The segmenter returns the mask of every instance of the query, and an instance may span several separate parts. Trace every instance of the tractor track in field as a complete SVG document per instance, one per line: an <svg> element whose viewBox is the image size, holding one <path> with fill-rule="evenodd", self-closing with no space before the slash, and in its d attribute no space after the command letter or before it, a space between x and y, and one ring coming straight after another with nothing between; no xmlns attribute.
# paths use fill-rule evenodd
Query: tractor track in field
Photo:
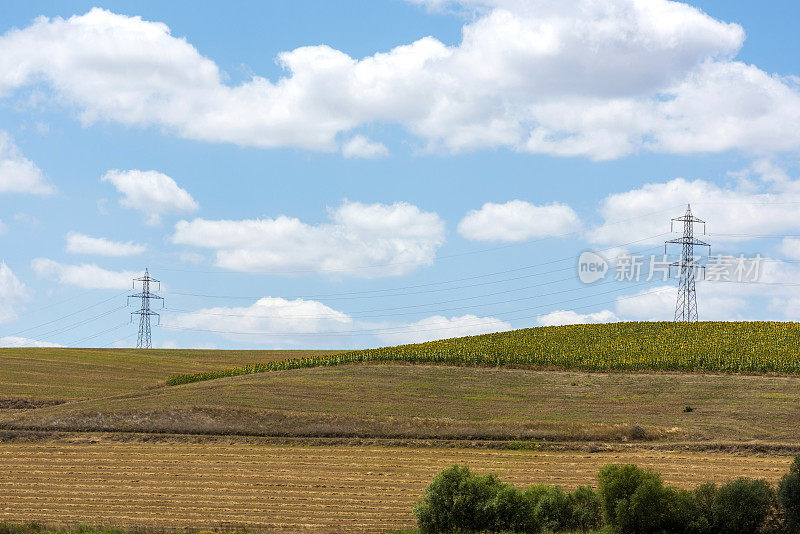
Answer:
<svg viewBox="0 0 800 534"><path fill-rule="evenodd" d="M373 532L413 525L412 506L435 473L455 463L467 465L477 472L493 472L518 487L541 482L571 488L592 483L599 467L608 463L634 463L660 471L667 483L688 488L704 480L720 482L740 476L765 478L774 484L786 471L791 456L684 451L630 450L592 452L571 450L532 451L447 447L413 447L346 445L316 445L233 442L73 442L60 440L35 442L8 442L0 444L0 492L5 497L0 505L0 521L38 521L49 524L91 524L146 529L248 528L269 531L352 531Z"/></svg>

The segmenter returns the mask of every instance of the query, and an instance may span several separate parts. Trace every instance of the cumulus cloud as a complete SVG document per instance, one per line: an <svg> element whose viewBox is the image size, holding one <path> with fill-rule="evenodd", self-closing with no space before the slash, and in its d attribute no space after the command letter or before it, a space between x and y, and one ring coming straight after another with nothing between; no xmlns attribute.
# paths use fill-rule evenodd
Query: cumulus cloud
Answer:
<svg viewBox="0 0 800 534"><path fill-rule="evenodd" d="M102 177L102 181L112 183L122 196L119 202L123 206L137 210L146 215L146 222L150 225L156 225L160 224L162 214L193 212L199 210L199 205L186 190L179 187L172 178L162 173L154 171L126 170L128 171L110 170Z"/></svg>
<svg viewBox="0 0 800 534"><path fill-rule="evenodd" d="M345 158L358 158L375 159L385 157L389 155L389 150L385 145L379 142L374 142L362 135L357 135L353 137L342 146L342 153Z"/></svg>
<svg viewBox="0 0 800 534"><path fill-rule="evenodd" d="M513 200L503 204L485 203L481 209L470 211L459 223L458 232L467 239L485 241L520 242L528 239L562 235L577 230L580 226L580 218L568 205L557 203L539 206L520 200Z"/></svg>
<svg viewBox="0 0 800 534"><path fill-rule="evenodd" d="M794 238L784 238L781 243L780 249L783 255L788 258L794 260L800 260L800 239Z"/></svg>
<svg viewBox="0 0 800 534"><path fill-rule="evenodd" d="M208 330L218 331L224 337L238 341L284 345L302 344L307 341L312 341L314 345L328 343L345 334L352 329L353 320L347 315L316 301L303 299L289 300L277 297L263 297L250 306L240 307L222 307L204 308L191 312L168 315L162 321L162 325L169 328ZM325 334L325 339L312 340L318 334Z"/></svg>
<svg viewBox="0 0 800 534"><path fill-rule="evenodd" d="M42 195L54 194L55 190L53 186L46 183L42 172L36 164L24 157L11 136L8 132L0 130L0 193L26 193Z"/></svg>
<svg viewBox="0 0 800 534"><path fill-rule="evenodd" d="M100 237L93 237L77 232L69 232L67 235L67 244L66 248L67 252L75 254L83 254L109 256L128 256L140 254L146 250L146 246L130 242L122 242L112 241L106 238Z"/></svg>
<svg viewBox="0 0 800 534"><path fill-rule="evenodd" d="M698 314L703 321L742 320L748 311L748 297L735 288L734 284L718 283L701 283L697 284ZM644 321L661 320L673 320L677 297L677 286L662 286L654 289L644 290L629 296L617 299L616 306L618 314L628 320L640 320ZM753 297L763 290L763 286L752 285L743 289Z"/></svg>
<svg viewBox="0 0 800 534"><path fill-rule="evenodd" d="M800 147L800 96L793 82L734 60L746 36L740 26L719 21L687 4L662 0L575 0L560 2L537 0L461 1L478 13L463 26L461 42L451 47L430 36L358 59L325 45L299 47L276 56L286 74L275 81L256 76L236 86L225 85L225 76L211 59L204 57L185 39L173 36L167 25L97 9L65 19L40 17L29 26L0 36L0 94L12 95L16 89L37 84L48 84L59 100L77 108L84 123L103 120L161 128L187 138L262 147L290 146L322 151L353 151L353 139L340 148L336 138L373 122L397 123L431 147L454 151L490 147L559 155L581 155L598 159L619 157L638 150L684 153L731 150L772 151ZM419 0L433 7L449 4L440 0Z"/></svg>
<svg viewBox="0 0 800 534"><path fill-rule="evenodd" d="M748 234L772 234L800 230L800 212L796 209L800 200L800 181L789 181L777 185L760 177L756 180L750 179L741 180L734 186L721 186L709 181L678 178L666 182L646 184L639 188L609 195L602 203L599 210L605 222L587 231L587 238L596 243L610 243L629 242L654 236L651 242L663 242L664 238L662 234L670 230L669 218L681 216L685 212L687 203L691 204L694 215L706 221L709 238L716 243L746 240ZM702 226L696 226L696 232L702 232Z"/></svg>
<svg viewBox="0 0 800 534"><path fill-rule="evenodd" d="M12 336L0 337L0 347L10 348L17 347L63 347L63 345L24 337Z"/></svg>
<svg viewBox="0 0 800 534"><path fill-rule="evenodd" d="M198 219L176 223L173 243L213 249L216 254L216 265L231 270L249 272L262 270L330 272L369 278L383 276L401 275L433 262L436 251L444 242L444 223L436 213L421 211L418 207L402 202L391 204L364 204L356 202L346 202L337 208L329 210L330 222L316 225L307 224L296 218L284 216L246 220L212 220Z"/></svg>
<svg viewBox="0 0 800 534"><path fill-rule="evenodd" d="M0 262L0 324L7 322L16 318L18 314L17 312L19 307L30 298L29 292L25 284L20 281L5 262Z"/></svg>
<svg viewBox="0 0 800 534"><path fill-rule="evenodd" d="M166 328L208 331L239 342L267 344L273 346L352 346L357 339L363 340L374 337L387 344L410 343L510 330L511 324L495 318L466 315L457 317L431 316L412 323L372 323L355 319L318 301L301 299L289 300L278 297L264 297L251 305L239 307L214 307L165 316L161 324Z"/></svg>
<svg viewBox="0 0 800 534"><path fill-rule="evenodd" d="M31 267L38 276L56 281L61 284L72 285L88 289L123 289L130 288L132 279L141 276L142 272L134 271L112 271L104 269L94 264L86 264L74 265L61 263L45 258L37 258L31 261Z"/></svg>
<svg viewBox="0 0 800 534"><path fill-rule="evenodd" d="M547 314L541 315L536 318L537 325L542 326L555 326L569 324L605 323L612 322L616 322L620 320L615 313L609 310L602 310L598 312L584 314L578 313L572 310L558 310Z"/></svg>
<svg viewBox="0 0 800 534"><path fill-rule="evenodd" d="M454 316L449 318L439 315L433 316L411 323L392 328L378 333L378 337L384 342L392 345L423 342L456 337L470 336L511 330L511 324L493 317L480 317L469 314L461 316Z"/></svg>

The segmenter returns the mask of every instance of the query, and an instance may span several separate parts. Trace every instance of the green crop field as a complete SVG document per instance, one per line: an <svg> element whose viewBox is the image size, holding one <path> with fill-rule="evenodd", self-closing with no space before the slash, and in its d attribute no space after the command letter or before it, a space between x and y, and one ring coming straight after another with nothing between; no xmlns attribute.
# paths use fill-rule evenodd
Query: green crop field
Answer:
<svg viewBox="0 0 800 534"><path fill-rule="evenodd" d="M280 361L267 362L211 372L186 373L172 377L166 382L171 385L253 373L363 362L386 362L431 363L476 366L518 366L595 371L661 371L800 374L800 323L772 322L710 322L688 323L660 322L628 322L620 323L543 327L393 347L380 348Z"/></svg>

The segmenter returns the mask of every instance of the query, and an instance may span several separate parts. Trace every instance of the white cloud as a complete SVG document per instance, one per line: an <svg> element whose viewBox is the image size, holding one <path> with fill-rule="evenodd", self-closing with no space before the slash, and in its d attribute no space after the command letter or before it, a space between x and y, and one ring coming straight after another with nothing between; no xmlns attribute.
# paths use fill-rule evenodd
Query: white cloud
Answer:
<svg viewBox="0 0 800 534"><path fill-rule="evenodd" d="M383 343L394 344L410 343L510 330L512 325L496 318L471 315L447 318L442 316L434 316L410 323L370 323L351 318L348 314L335 310L320 302L301 299L289 300L278 297L263 297L250 306L204 308L195 311L164 316L161 324L166 328L211 331L229 339L241 342L267 344L273 346L351 346L356 339L364 339L377 336Z"/></svg>
<svg viewBox="0 0 800 534"><path fill-rule="evenodd" d="M199 205L185 189L180 188L172 178L164 174L154 171L126 170L128 171L110 170L102 177L102 181L112 183L123 197L119 200L122 206L138 210L147 216L146 222L150 225L160 224L161 215L167 213L180 213L193 212L199 210Z"/></svg>
<svg viewBox="0 0 800 534"><path fill-rule="evenodd" d="M76 232L69 232L67 235L67 244L66 248L67 252L75 254L84 254L108 256L128 256L140 254L146 250L146 246L130 242L117 242L102 238L93 237Z"/></svg>
<svg viewBox="0 0 800 534"><path fill-rule="evenodd" d="M737 234L770 234L795 231L800 231L800 181L788 182L777 186L773 183L765 181L745 181L734 187L723 187L704 180L689 181L680 177L663 183L650 183L633 190L609 195L601 204L600 213L604 219L604 223L588 231L587 238L596 243L615 243L628 242L655 236L650 242L657 243L663 242L665 238L662 234L670 230L670 218L677 217L685 212L687 203L691 203L693 214L707 222L708 239L713 243L739 241L748 238ZM694 232L703 232L702 225L697 225ZM681 233L682 229L676 226L675 230Z"/></svg>
<svg viewBox="0 0 800 534"><path fill-rule="evenodd" d="M345 158L362 158L373 159L385 157L389 155L389 150L385 145L379 142L374 142L362 135L355 135L342 146L342 153Z"/></svg>
<svg viewBox="0 0 800 534"><path fill-rule="evenodd" d="M112 271L104 269L94 264L83 264L77 265L63 264L47 258L37 258L31 261L31 266L37 276L54 280L61 284L72 285L88 289L123 289L130 288L133 278L141 277L142 273L137 271Z"/></svg>
<svg viewBox="0 0 800 534"><path fill-rule="evenodd" d="M110 120L133 125L160 127L186 138L264 147L288 146L327 151L339 149L337 138L371 122L398 123L432 147L456 151L499 146L537 153L613 158L639 150L682 153L723 151L733 149L770 152L800 147L800 97L794 83L732 59L745 41L742 27L721 22L686 4L662 0L575 0L562 2L507 0L460 3L478 11L462 28L463 41L451 47L430 36L358 60L326 45L306 46L278 54L277 60L287 73L275 82L256 75L238 86L227 86L218 66L184 39L172 36L166 25L96 9L68 19L41 17L25 29L9 31L0 38L0 94L12 95L17 88L43 83L49 85L59 101L78 108L83 122ZM419 0L435 8L449 4L439 0Z"/></svg>
<svg viewBox="0 0 800 534"><path fill-rule="evenodd" d="M433 316L402 326L389 328L377 334L380 339L386 343L394 345L399 344L418 343L436 340L506 331L512 329L509 323L493 317L480 317L468 314L463 316L447 318L439 315Z"/></svg>
<svg viewBox="0 0 800 534"><path fill-rule="evenodd" d="M11 136L8 132L0 130L0 193L26 193L42 195L54 194L55 190L53 186L46 183L42 171L31 161L24 157Z"/></svg>
<svg viewBox="0 0 800 534"><path fill-rule="evenodd" d="M706 321L720 321L741 320L752 318L753 310L750 306L753 300L770 292L764 285L748 284L698 282L696 287L699 319ZM677 281L675 285L651 288L629 295L616 298L616 313L625 320L673 320L678 291Z"/></svg>
<svg viewBox="0 0 800 534"><path fill-rule="evenodd" d="M0 324L7 322L17 317L19 306L29 299L29 293L27 287L15 275L5 262L0 262Z"/></svg>
<svg viewBox="0 0 800 534"><path fill-rule="evenodd" d="M503 204L487 203L479 210L471 210L458 224L458 232L467 239L485 241L519 242L527 239L561 235L572 232L580 228L580 220L577 214L566 204L555 203L539 206L520 200L513 200Z"/></svg>
<svg viewBox="0 0 800 534"><path fill-rule="evenodd" d="M190 312L165 316L161 324L167 328L212 330L229 339L251 343L265 343L278 346L311 344L316 345L325 345L339 340L353 328L353 320L347 315L316 301L299 299L289 300L277 297L263 297L250 306L240 307L221 307L205 308Z"/></svg>
<svg viewBox="0 0 800 534"><path fill-rule="evenodd" d="M616 322L620 320L615 313L609 310L602 310L598 312L584 314L578 313L572 310L559 310L542 315L536 317L536 321L539 326L554 326L570 324L605 323L612 322Z"/></svg>
<svg viewBox="0 0 800 534"><path fill-rule="evenodd" d="M354 275L368 278L406 274L423 265L429 265L433 262L437 248L444 243L444 223L436 213L421 211L418 207L405 203L367 205L356 202L345 202L338 208L328 210L331 222L317 225L309 225L295 218L284 216L247 220L205 220L181 221L176 224L175 233L171 238L174 243L216 250L216 265L236 271L310 271Z"/></svg>
<svg viewBox="0 0 800 534"><path fill-rule="evenodd" d="M800 260L800 239L794 238L784 238L781 243L780 249L783 255L790 259L795 260Z"/></svg>
<svg viewBox="0 0 800 534"><path fill-rule="evenodd" d="M53 343L29 338L13 336L7 336L3 337L0 337L0 347L12 348L15 347L63 347L63 345Z"/></svg>

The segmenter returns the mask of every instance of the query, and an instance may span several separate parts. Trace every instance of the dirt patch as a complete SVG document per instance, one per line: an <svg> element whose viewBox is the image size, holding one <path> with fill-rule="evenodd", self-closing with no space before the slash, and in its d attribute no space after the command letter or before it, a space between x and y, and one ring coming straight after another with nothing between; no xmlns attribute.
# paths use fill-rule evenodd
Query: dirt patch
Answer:
<svg viewBox="0 0 800 534"><path fill-rule="evenodd" d="M67 401L57 400L40 400L24 398L0 398L0 410L28 410L59 405L64 403Z"/></svg>

